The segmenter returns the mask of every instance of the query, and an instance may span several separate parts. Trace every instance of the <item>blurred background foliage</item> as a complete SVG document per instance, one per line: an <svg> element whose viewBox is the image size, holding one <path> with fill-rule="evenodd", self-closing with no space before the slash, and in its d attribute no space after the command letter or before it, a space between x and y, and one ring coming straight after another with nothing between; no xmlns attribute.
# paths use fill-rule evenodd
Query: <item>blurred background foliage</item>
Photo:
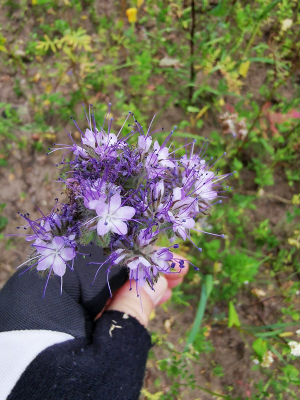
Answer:
<svg viewBox="0 0 300 400"><path fill-rule="evenodd" d="M210 234L192 233L195 244L203 249L201 254L187 243L181 243L181 249L201 271L190 270L186 281L174 291L172 300L154 315L151 328L157 345L151 353L142 398L151 400L170 399L299 399L299 359L290 355L288 340L297 340L296 330L300 328L300 222L300 92L300 4L298 0L131 0L109 1L99 0L2 0L2 14L0 18L1 89L0 98L0 171L4 191L8 182L17 198L11 203L5 197L0 206L0 240L6 254L15 254L19 241L3 237L18 223L14 212L40 200L27 194L47 190L49 178L42 156L53 141L66 142L65 128L80 137L69 121L72 114L83 127L84 116L81 104L93 104L99 125L105 114L108 102L112 103L115 129L120 128L129 109L143 126L147 126L156 112L156 126L166 128L155 136L161 142L176 124L174 139L178 144L196 138L199 146L208 138L210 143L207 153L214 161L226 153L216 164L221 173L237 172L228 182L232 190L224 193L223 203L199 222L197 228ZM28 172L44 176L45 190L33 181L28 183L22 171L25 161ZM4 256L0 269L6 272L3 281L13 272L12 258ZM238 358L229 340L235 340L240 349ZM273 362L266 362L268 352L272 353ZM225 240L212 234L225 234Z"/></svg>

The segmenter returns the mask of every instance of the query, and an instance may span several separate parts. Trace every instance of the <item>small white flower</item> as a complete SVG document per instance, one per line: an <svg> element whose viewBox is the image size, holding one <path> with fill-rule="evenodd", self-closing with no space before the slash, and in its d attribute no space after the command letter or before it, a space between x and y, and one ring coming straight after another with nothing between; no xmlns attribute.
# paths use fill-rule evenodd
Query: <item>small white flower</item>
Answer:
<svg viewBox="0 0 300 400"><path fill-rule="evenodd" d="M291 29L292 23L293 25L293 20L288 18L286 20L285 18L282 22L282 25L281 30L283 31L287 31L290 27Z"/></svg>
<svg viewBox="0 0 300 400"><path fill-rule="evenodd" d="M300 343L299 343L295 341L290 341L288 344L291 349L291 353L293 356L300 357Z"/></svg>
<svg viewBox="0 0 300 400"><path fill-rule="evenodd" d="M273 354L271 351L268 351L264 354L263 359L261 365L264 368L269 368L274 361Z"/></svg>
<svg viewBox="0 0 300 400"><path fill-rule="evenodd" d="M255 365L259 365L259 360L257 359L253 359L253 362Z"/></svg>
<svg viewBox="0 0 300 400"><path fill-rule="evenodd" d="M298 331L297 329L295 333L299 336L300 336L300 329L298 329Z"/></svg>

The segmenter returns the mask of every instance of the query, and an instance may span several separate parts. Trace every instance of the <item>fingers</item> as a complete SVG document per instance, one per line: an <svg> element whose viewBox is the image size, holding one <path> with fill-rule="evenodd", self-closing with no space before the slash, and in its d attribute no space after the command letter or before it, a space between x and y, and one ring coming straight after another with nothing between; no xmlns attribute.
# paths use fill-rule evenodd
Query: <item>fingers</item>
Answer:
<svg viewBox="0 0 300 400"><path fill-rule="evenodd" d="M106 310L115 310L123 312L136 318L142 325L147 326L151 312L156 305L160 304L167 299L171 297L171 291L168 287L168 281L164 276L160 276L156 284L154 284L154 290L147 284L140 288L140 295L138 298L135 288L130 291L130 282L128 281L115 293L113 299L107 307Z"/></svg>
<svg viewBox="0 0 300 400"><path fill-rule="evenodd" d="M185 257L182 256L178 254L174 254L174 259L178 261L175 261L175 268L176 272L168 274L165 275L166 278L168 282L168 288L172 288L176 286L182 282L184 277L187 273L189 268L189 265ZM184 260L184 267L180 268L179 260Z"/></svg>

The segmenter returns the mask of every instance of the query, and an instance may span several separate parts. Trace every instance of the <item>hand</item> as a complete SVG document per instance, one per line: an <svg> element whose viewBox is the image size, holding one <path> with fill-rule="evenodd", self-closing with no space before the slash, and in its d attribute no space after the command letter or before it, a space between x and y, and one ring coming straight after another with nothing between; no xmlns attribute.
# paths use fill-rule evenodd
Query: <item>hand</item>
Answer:
<svg viewBox="0 0 300 400"><path fill-rule="evenodd" d="M184 268L180 269L178 262L175 266L176 273L173 273L160 276L157 282L154 286L154 290L153 291L147 283L141 289L141 300L137 295L134 289L130 291L130 284L128 280L114 295L112 299L108 304L105 310L117 310L128 314L136 318L142 325L147 326L151 312L156 306L165 302L171 297L172 293L171 289L182 282L184 275L186 275L188 271L188 262L185 260ZM186 260L185 258L177 254L173 255L178 259ZM98 319L101 315L101 312L97 317Z"/></svg>

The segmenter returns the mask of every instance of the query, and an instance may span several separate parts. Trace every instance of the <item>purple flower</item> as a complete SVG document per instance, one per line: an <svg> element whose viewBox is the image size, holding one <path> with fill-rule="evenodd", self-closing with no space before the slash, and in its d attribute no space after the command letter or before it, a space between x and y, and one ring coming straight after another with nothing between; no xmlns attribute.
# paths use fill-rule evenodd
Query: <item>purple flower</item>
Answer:
<svg viewBox="0 0 300 400"><path fill-rule="evenodd" d="M74 248L70 247L66 247L65 240L61 237L55 236L52 241L53 242L48 243L41 240L33 245L36 249L38 253L42 256L39 260L37 267L37 271L43 271L49 269L57 275L61 277L65 274L67 261L73 260L75 256L75 252Z"/></svg>
<svg viewBox="0 0 300 400"><path fill-rule="evenodd" d="M191 218L188 208L184 207L184 208L180 210L178 214L173 214L170 210L168 213L170 220L173 224L173 231L179 235L183 240L186 240L187 236L187 231L195 226L195 222L193 218Z"/></svg>
<svg viewBox="0 0 300 400"><path fill-rule="evenodd" d="M96 212L98 217L100 218L97 225L97 231L100 236L102 236L111 231L120 235L126 235L128 230L127 224L123 221L128 221L135 215L136 211L133 207L129 207L127 206L121 207L121 198L120 194L116 193L109 200L108 204L104 203L99 203L96 208Z"/></svg>
<svg viewBox="0 0 300 400"><path fill-rule="evenodd" d="M170 267L168 261L172 261L173 257L173 255L169 250L168 248L159 248L161 249L155 251L149 255L149 257L153 264L153 268L157 274L158 270L159 271L167 273L169 271Z"/></svg>
<svg viewBox="0 0 300 400"><path fill-rule="evenodd" d="M214 174L212 171L208 171L202 174L204 175L195 183L195 194L201 197L202 199L207 200L212 200L216 198L217 196L217 192L215 189L215 185L213 180L214 178Z"/></svg>
<svg viewBox="0 0 300 400"><path fill-rule="evenodd" d="M49 270L62 277L65 273L67 262L74 259L78 246L91 241L105 247L108 265L107 274L114 265L121 264L128 267L130 280L136 280L137 289L146 282L152 287L159 273L170 273L170 264L175 266L172 252L167 247L154 251L152 247L160 236L166 235L172 243L176 236L184 240L190 238L190 230L207 233L194 228L196 221L209 208L224 189L220 182L232 174L218 176L210 170L214 163L207 160L205 156L208 142L204 142L202 147L194 152L196 140L182 146L185 150L185 156L177 157L177 150L170 151L169 142L174 131L169 134L162 144L151 139L156 131L151 131L152 121L146 132L130 111L119 133L111 133L112 121L109 108L105 118L107 125L97 126L92 105L86 113L87 124L82 131L73 118L74 123L81 136L80 144L75 143L71 135L72 144L66 145L60 144L49 152L64 150L61 164L69 169L57 179L66 189L68 200L65 204L56 204L51 213L35 221L30 220L27 213L21 216L28 222L23 228L32 227L33 235L25 235L28 241L35 240L32 246L36 249L29 261L29 269L36 265L38 270ZM63 161L68 153L74 154L70 162ZM125 127L130 126L130 131L123 134ZM126 123L128 118L134 118L131 124ZM136 144L131 140L137 134ZM101 263L98 270L105 265Z"/></svg>
<svg viewBox="0 0 300 400"><path fill-rule="evenodd" d="M140 256L141 257L136 257L126 265L130 268L130 274L129 276L132 281L132 278L137 282L139 287L142 287L146 282L147 278L150 278L150 282L152 280L150 276L153 276L151 272L151 264L145 258Z"/></svg>
<svg viewBox="0 0 300 400"><path fill-rule="evenodd" d="M152 142L152 137L146 136L146 137L141 135L141 136L138 137L138 148L141 152L141 154L144 154L148 152L151 146Z"/></svg>

